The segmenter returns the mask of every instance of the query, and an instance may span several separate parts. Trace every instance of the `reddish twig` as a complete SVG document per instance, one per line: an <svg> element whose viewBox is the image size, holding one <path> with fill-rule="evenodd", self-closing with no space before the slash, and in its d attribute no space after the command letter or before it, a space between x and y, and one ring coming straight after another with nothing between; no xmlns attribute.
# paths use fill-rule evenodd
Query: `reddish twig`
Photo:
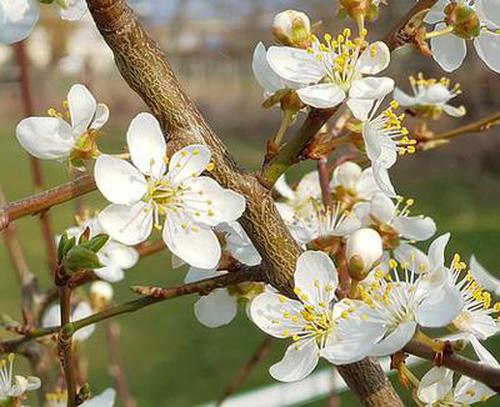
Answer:
<svg viewBox="0 0 500 407"><path fill-rule="evenodd" d="M0 231L4 228L11 222L19 218L29 215L39 214L44 212L53 206L67 202L77 197L90 192L96 189L96 185L94 179L89 175L82 175L74 180L58 186L49 190L44 191L28 197L0 206Z"/></svg>
<svg viewBox="0 0 500 407"><path fill-rule="evenodd" d="M27 54L25 40L15 44L14 47L20 70L20 81L24 115L28 117L34 115L33 101L32 97L29 70L29 60ZM50 270L54 270L56 263L56 249L50 219L48 212L44 212L40 214L41 228ZM35 190L39 190L43 189L44 183L44 178L41 163L37 158L30 156L30 160L32 172L32 176Z"/></svg>
<svg viewBox="0 0 500 407"><path fill-rule="evenodd" d="M114 379L116 384L118 394L124 407L135 407L137 404L130 392L119 348L120 326L114 322L108 322L106 325L106 333L110 366L109 367L110 373Z"/></svg>

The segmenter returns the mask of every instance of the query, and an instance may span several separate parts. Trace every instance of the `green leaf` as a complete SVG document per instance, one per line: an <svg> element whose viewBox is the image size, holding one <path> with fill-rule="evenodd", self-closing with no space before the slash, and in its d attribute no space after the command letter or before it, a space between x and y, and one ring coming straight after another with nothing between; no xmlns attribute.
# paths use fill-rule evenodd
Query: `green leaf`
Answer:
<svg viewBox="0 0 500 407"><path fill-rule="evenodd" d="M109 238L110 237L106 234L98 234L91 239L80 244L79 246L87 248L96 253L108 242Z"/></svg>
<svg viewBox="0 0 500 407"><path fill-rule="evenodd" d="M58 245L57 252L57 257L59 262L61 262L65 256L76 244L76 239L75 237L69 238L68 237L67 233L64 233L61 237Z"/></svg>
<svg viewBox="0 0 500 407"><path fill-rule="evenodd" d="M67 268L71 270L86 269L95 269L103 267L97 255L91 249L87 248L82 245L79 245L72 248L66 255L64 259L64 263Z"/></svg>

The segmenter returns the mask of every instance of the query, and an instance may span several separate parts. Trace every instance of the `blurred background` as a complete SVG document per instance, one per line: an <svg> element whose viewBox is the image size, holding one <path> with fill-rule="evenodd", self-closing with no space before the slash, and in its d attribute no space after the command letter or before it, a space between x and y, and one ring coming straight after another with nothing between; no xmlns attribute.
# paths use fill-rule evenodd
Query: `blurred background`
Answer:
<svg viewBox="0 0 500 407"><path fill-rule="evenodd" d="M317 25L317 32L338 33L351 22L338 20L336 6L329 0L287 1L269 0L165 0L129 1L166 52L184 87L238 160L249 169L258 169L265 152L265 142L279 126L279 110L261 108L262 93L251 72L251 56L256 43L272 44L270 26L274 13L290 8L306 11ZM132 393L140 406L189 406L218 399L240 368L262 343L264 337L246 318L244 312L227 327L212 330L199 325L192 312L193 297L172 300L118 319L122 330L121 353ZM500 133L494 130L477 136L462 136L443 148L402 158L390 173L398 190L403 195L416 198L415 213L424 213L436 219L439 233L453 232L448 255L458 252L467 260L473 252L489 271L500 277L498 249L500 240ZM42 5L43 19L27 42L34 108L37 115L45 115L48 107L60 108L71 85L78 82L86 83L99 101L110 106L111 117L104 129L102 142L104 151L119 151L124 143L126 129L132 117L147 108L122 80L113 64L112 56L90 21L75 25L62 22L53 8ZM28 157L15 140L15 126L23 117L18 64L11 48L0 47L0 185L10 201L33 193ZM466 105L468 113L463 119L443 119L432 128L448 129L491 114L500 108L498 76L486 68L471 49L465 65L450 77L462 84L463 95L452 102ZM145 259L127 273L125 281L115 285L117 302L134 297L127 289L132 284L153 284L165 286L182 283L185 268L173 270L166 252ZM422 72L428 77L440 78L444 74L433 61L418 54L409 46L394 53L389 73L405 91L409 91L408 76ZM83 353L87 355L89 382L96 393L114 384L110 376L104 329L100 326L84 346ZM38 221L26 218L15 222L30 266L44 286L50 286ZM0 245L0 313L20 319L20 299L17 282L4 247ZM270 355L260 363L240 391L249 391L274 383L266 369L281 357L285 342L272 343ZM381 18L370 32L369 38L378 39L394 25L414 1L402 0L381 8ZM50 210L55 232L60 233L73 222L74 202ZM66 181L68 177L62 164L43 163L47 187ZM97 192L85 197L85 203L92 208L102 208L104 203ZM336 400L347 406L358 405L355 398L344 392ZM292 170L288 178L296 181L310 166L300 165ZM301 405L325 405L334 399L324 397ZM488 344L495 354L500 348L498 341Z"/></svg>

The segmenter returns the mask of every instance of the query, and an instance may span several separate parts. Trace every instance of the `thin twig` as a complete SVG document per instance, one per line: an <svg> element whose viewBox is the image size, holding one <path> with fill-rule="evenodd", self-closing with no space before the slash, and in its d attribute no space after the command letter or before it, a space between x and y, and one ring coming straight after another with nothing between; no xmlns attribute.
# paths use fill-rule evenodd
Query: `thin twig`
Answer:
<svg viewBox="0 0 500 407"><path fill-rule="evenodd" d="M440 364L448 368L485 384L495 391L500 393L500 368L495 367L487 364L474 361L464 357L454 352L445 352L439 355ZM416 340L412 340L405 346L404 351L424 359L434 362L437 355L431 347Z"/></svg>
<svg viewBox="0 0 500 407"><path fill-rule="evenodd" d="M192 283L186 284L176 287L163 288L159 287L144 287L142 286L132 287L134 291L143 295L144 297L126 302L97 313L86 318L67 324L69 329L74 332L89 325L120 315L137 311L145 307L170 299L196 293L205 295L215 289L225 287L243 282L254 281L263 281L263 273L261 267L248 267L222 275ZM64 327L50 327L48 328L35 328L28 331L25 336L16 339L0 342L0 354L12 352L16 352L18 348L28 341L57 333Z"/></svg>
<svg viewBox="0 0 500 407"><path fill-rule="evenodd" d="M118 394L124 407L135 407L137 404L130 392L124 367L123 366L123 362L120 353L119 342L120 334L120 326L115 322L108 321L106 325L106 335L108 348L109 360L110 365L109 366L110 373L115 381Z"/></svg>
<svg viewBox="0 0 500 407"><path fill-rule="evenodd" d="M4 205L0 206L0 230L4 229L9 223L19 218L29 215L39 214L44 212L53 206L67 202L77 197L90 192L96 189L96 185L92 176L88 175L82 175L74 180L45 191L33 195L26 198L11 202Z"/></svg>
<svg viewBox="0 0 500 407"><path fill-rule="evenodd" d="M217 403L218 406L222 405L224 401L240 387L248 378L258 364L268 356L271 347L272 341L272 337L266 337L259 346L249 359L238 371L231 382L226 388L223 394L220 398Z"/></svg>
<svg viewBox="0 0 500 407"><path fill-rule="evenodd" d="M330 177L328 168L327 163L328 165L328 158L323 156L317 162L318 171L319 175L319 180L321 189L322 199L324 206L327 210L333 210L333 197L331 192L330 183Z"/></svg>
<svg viewBox="0 0 500 407"><path fill-rule="evenodd" d="M72 331L64 328L70 324L71 314L71 289L66 285L62 285L60 289L61 327L58 337L58 351L65 376L67 391L68 402L67 407L76 407L77 403L77 390L74 359L73 356L73 346Z"/></svg>
<svg viewBox="0 0 500 407"><path fill-rule="evenodd" d="M32 96L29 69L29 61L26 50L26 44L24 40L15 44L14 47L20 70L20 80L22 99L24 114L27 117L34 115L33 100ZM56 249L49 214L47 211L40 214L40 219L42 234L48 260L49 270L55 270L56 260ZM43 189L44 185L44 178L43 171L40 160L30 155L30 160L32 172L33 183L36 191Z"/></svg>

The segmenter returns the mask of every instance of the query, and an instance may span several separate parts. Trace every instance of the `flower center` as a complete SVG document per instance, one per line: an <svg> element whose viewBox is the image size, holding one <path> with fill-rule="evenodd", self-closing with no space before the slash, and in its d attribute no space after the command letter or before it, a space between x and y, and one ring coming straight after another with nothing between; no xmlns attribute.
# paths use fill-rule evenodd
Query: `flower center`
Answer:
<svg viewBox="0 0 500 407"><path fill-rule="evenodd" d="M325 34L323 38L324 42L320 42L317 37L313 37L313 46L308 48L307 52L315 57L323 66L325 73L324 82L332 82L336 84L346 91L350 88L352 81L360 76L356 69L357 62L362 48L365 44L364 39L367 33L363 32L361 37L351 40L351 30L346 28L343 33L334 38L329 34Z"/></svg>

